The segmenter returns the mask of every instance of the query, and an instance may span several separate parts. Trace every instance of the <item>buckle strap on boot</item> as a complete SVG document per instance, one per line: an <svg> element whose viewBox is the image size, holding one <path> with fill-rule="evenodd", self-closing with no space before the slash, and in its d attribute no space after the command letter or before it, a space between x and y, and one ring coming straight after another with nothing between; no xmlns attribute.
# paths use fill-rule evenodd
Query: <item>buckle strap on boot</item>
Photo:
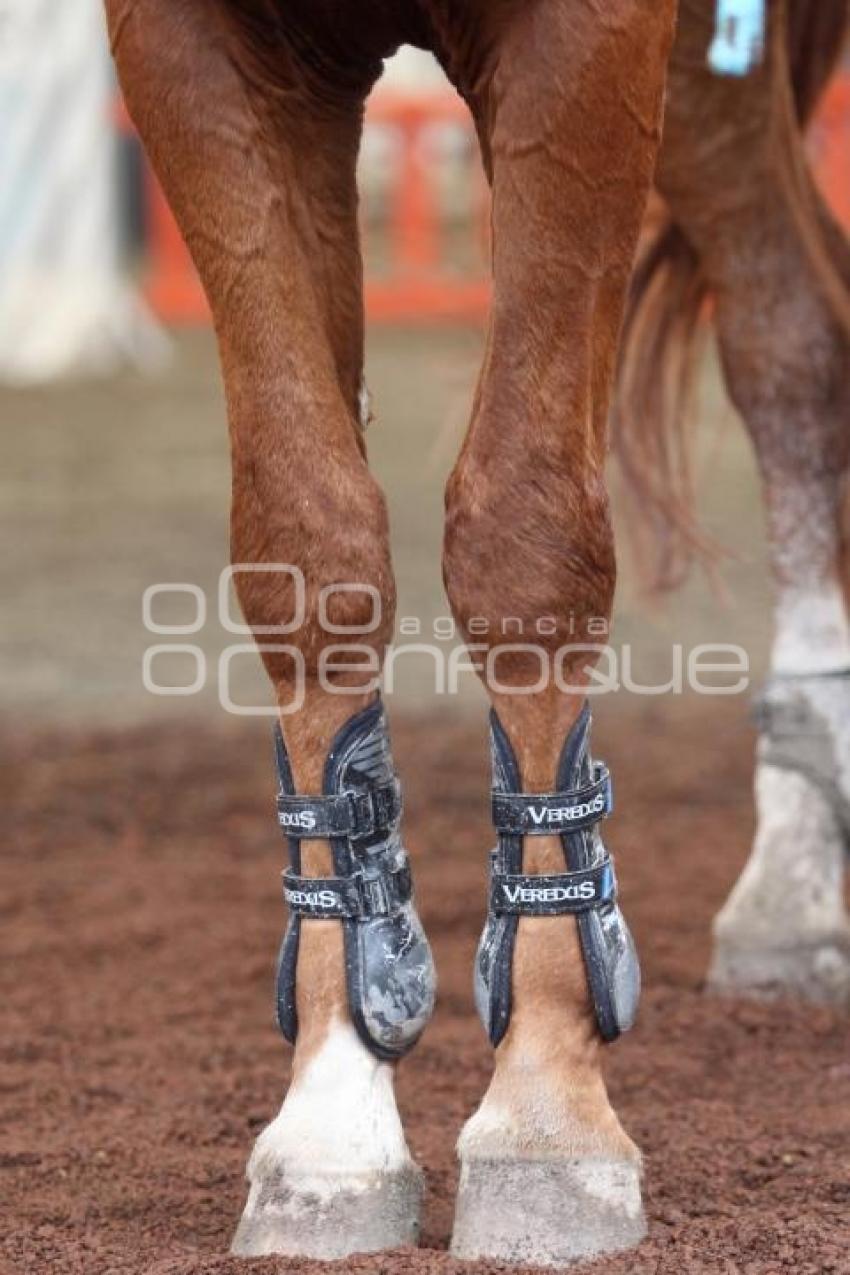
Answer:
<svg viewBox="0 0 850 1275"><path fill-rule="evenodd" d="M282 830L293 839L327 839L342 837L358 840L370 837L377 832L386 832L400 819L402 811L401 789L397 779L388 783L357 792L352 791L334 795L310 796L282 793L277 796L278 821Z"/></svg>
<svg viewBox="0 0 850 1275"><path fill-rule="evenodd" d="M616 899L616 882L612 861L607 857L594 867L572 872L542 875L511 874L498 871L494 854L490 891L490 909L495 915L544 916L574 915L595 909Z"/></svg>
<svg viewBox="0 0 850 1275"><path fill-rule="evenodd" d="M497 831L502 834L519 836L550 835L586 829L609 815L613 808L613 794L610 773L602 761L593 764L594 781L576 790L534 794L492 791L492 820Z"/></svg>
<svg viewBox="0 0 850 1275"><path fill-rule="evenodd" d="M291 912L304 918L323 919L368 919L388 915L409 901L412 895L412 880L409 865L405 863L394 870L367 877L361 870L347 877L302 877L289 868L282 873L284 897Z"/></svg>

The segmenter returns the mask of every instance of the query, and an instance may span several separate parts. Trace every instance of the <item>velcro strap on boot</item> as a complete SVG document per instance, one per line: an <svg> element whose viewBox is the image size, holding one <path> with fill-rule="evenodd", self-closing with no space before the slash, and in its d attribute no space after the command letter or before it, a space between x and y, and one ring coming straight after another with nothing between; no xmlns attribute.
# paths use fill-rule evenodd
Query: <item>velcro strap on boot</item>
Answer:
<svg viewBox="0 0 850 1275"><path fill-rule="evenodd" d="M306 796L281 793L277 798L278 821L286 836L296 839L364 838L389 829L400 819L402 810L401 792L398 780L363 791L326 796Z"/></svg>
<svg viewBox="0 0 850 1275"><path fill-rule="evenodd" d="M412 881L409 865L405 863L396 870L368 878L363 872L356 872L348 877L301 877L288 868L282 875L284 897L292 913L306 918L321 919L352 919L359 920L388 915L410 900L412 893Z"/></svg>
<svg viewBox="0 0 850 1275"><path fill-rule="evenodd" d="M613 798L610 774L604 763L595 763L593 782L578 790L535 794L502 792L495 789L492 794L492 819L497 831L504 835L526 836L558 835L587 828L608 816L613 808Z"/></svg>
<svg viewBox="0 0 850 1275"><path fill-rule="evenodd" d="M607 858L594 867L574 872L546 875L506 874L494 870L491 876L490 906L492 913L526 916L556 916L576 914L592 910L616 898L616 882L611 860Z"/></svg>

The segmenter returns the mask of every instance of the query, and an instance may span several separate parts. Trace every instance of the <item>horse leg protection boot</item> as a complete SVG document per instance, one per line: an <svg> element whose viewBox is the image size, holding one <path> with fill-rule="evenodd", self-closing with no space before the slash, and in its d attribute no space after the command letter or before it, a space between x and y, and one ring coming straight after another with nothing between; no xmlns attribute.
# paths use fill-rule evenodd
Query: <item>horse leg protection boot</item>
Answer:
<svg viewBox="0 0 850 1275"><path fill-rule="evenodd" d="M365 1045L379 1060L392 1061L407 1052L417 1041L433 1010L436 980L430 949L413 902L411 871L399 831L402 808L399 782L395 777L385 714L380 700L347 721L334 740L324 767L323 794L315 796L297 795L280 727L275 736L279 783L278 818L289 845L290 866L284 874L284 893L290 915L279 958L277 976L277 1018L284 1037L294 1044L298 1029L295 996L295 984L301 926L313 919L338 919L343 927L347 994L352 1022ZM331 846L334 876L325 878L302 877L300 845L304 839L326 839Z"/></svg>
<svg viewBox="0 0 850 1275"><path fill-rule="evenodd" d="M614 1040L634 1023L640 994L640 970L634 942L619 907L613 863L599 834L599 824L612 810L610 774L604 764L592 761L589 750L591 714L586 705L564 744L557 771L557 792L538 794L523 793L520 772L511 744L495 713L491 713L491 743L493 774L493 819L499 841L492 855L488 916L476 959L475 988L477 1008L493 1045L498 1045L508 1028L511 1014L511 968L518 923L521 916L575 916L588 982L600 1034L605 1042ZM565 860L565 872L553 875L523 875L523 837L559 835Z"/></svg>

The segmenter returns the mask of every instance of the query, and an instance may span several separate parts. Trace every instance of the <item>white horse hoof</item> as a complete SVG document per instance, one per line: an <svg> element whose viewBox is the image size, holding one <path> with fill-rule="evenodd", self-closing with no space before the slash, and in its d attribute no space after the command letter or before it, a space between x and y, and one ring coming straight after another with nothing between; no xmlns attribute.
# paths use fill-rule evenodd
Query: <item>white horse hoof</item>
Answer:
<svg viewBox="0 0 850 1275"><path fill-rule="evenodd" d="M840 935L815 943L802 941L792 947L750 947L725 939L716 941L708 981L709 990L719 993L765 1000L795 998L819 1004L850 1004L850 939Z"/></svg>
<svg viewBox="0 0 850 1275"><path fill-rule="evenodd" d="M627 1161L589 1160L519 1160L471 1159L462 1163L451 1248L453 1256L463 1259L489 1259L525 1265L558 1267L606 1253L621 1251L636 1246L647 1233L641 1201L639 1166Z"/></svg>
<svg viewBox="0 0 850 1275"><path fill-rule="evenodd" d="M343 1258L352 1254L381 1251L415 1244L418 1237L422 1188L422 1173L414 1164L392 1173L323 1177L313 1171L300 1175L294 1166L287 1166L279 1175L254 1181L230 1250L239 1257L279 1254L327 1260Z"/></svg>

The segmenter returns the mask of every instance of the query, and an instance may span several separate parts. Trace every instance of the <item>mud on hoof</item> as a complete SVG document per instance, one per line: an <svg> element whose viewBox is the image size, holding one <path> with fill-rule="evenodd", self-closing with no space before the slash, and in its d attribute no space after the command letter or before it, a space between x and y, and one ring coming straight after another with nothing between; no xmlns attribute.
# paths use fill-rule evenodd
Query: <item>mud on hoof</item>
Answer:
<svg viewBox="0 0 850 1275"><path fill-rule="evenodd" d="M422 1173L412 1162L408 1167L392 1172L345 1176L321 1176L313 1170L303 1175L290 1165L275 1177L265 1177L252 1183L250 1194L230 1250L237 1256L258 1256L276 1254L334 1260L356 1253L381 1251L417 1243L422 1189Z"/></svg>
<svg viewBox="0 0 850 1275"><path fill-rule="evenodd" d="M785 947L748 947L717 938L708 979L708 990L716 993L770 1000L792 997L820 1004L850 1005L850 934L840 934L831 939Z"/></svg>
<svg viewBox="0 0 850 1275"><path fill-rule="evenodd" d="M647 1233L641 1201L639 1167L634 1163L605 1160L519 1160L471 1159L462 1164L451 1247L454 1256L463 1259L485 1258L526 1265L558 1267L606 1253L624 1250L636 1246Z"/></svg>

